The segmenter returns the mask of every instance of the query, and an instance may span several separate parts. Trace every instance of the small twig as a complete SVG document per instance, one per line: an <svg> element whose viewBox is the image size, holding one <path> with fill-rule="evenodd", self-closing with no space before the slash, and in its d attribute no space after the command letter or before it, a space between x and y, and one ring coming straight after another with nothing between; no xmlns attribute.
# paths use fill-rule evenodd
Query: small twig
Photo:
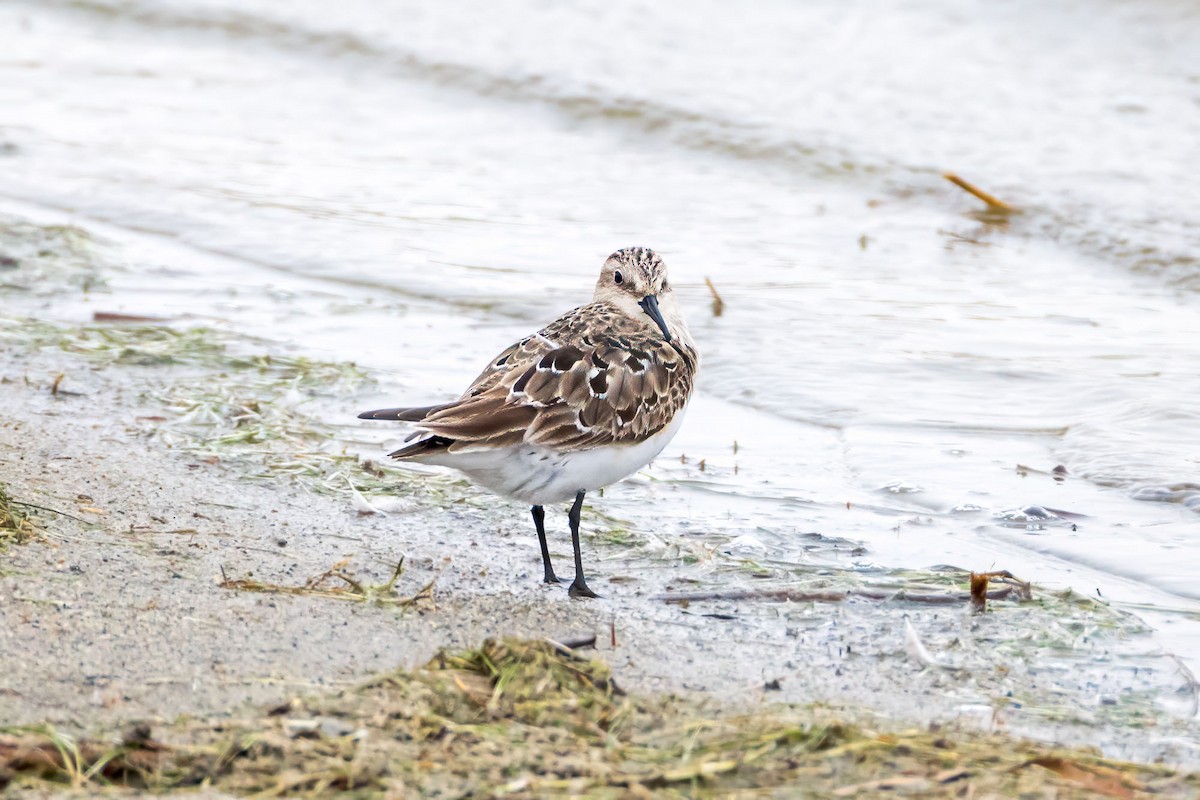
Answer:
<svg viewBox="0 0 1200 800"><path fill-rule="evenodd" d="M383 591L386 593L391 593L394 589L395 583L402 574L405 560L405 556L401 555L390 579L383 587Z"/></svg>
<svg viewBox="0 0 1200 800"><path fill-rule="evenodd" d="M292 587L299 590L319 590L322 584L329 578L335 574L336 568L332 568L320 574L309 578L305 583L303 587Z"/></svg>
<svg viewBox="0 0 1200 800"><path fill-rule="evenodd" d="M354 591L365 599L368 597L368 591L361 583L342 571L338 570L330 573L332 577L337 577L349 585Z"/></svg>
<svg viewBox="0 0 1200 800"><path fill-rule="evenodd" d="M408 608L423 600L434 601L433 589L436 582L436 575L424 587L411 597L400 601L399 605L403 608ZM434 605L436 609L436 603Z"/></svg>
<svg viewBox="0 0 1200 800"><path fill-rule="evenodd" d="M595 648L597 640L597 636L594 634L590 635L583 635L562 640L561 644L566 647L572 650L587 648Z"/></svg>
<svg viewBox="0 0 1200 800"><path fill-rule="evenodd" d="M784 602L843 602L850 594L846 591L807 591L788 589L763 589L759 590L739 590L704 592L695 592L660 595L656 598L668 604L684 604L715 600L739 601L744 600L768 600Z"/></svg>
<svg viewBox="0 0 1200 800"><path fill-rule="evenodd" d="M990 211L1006 214L1020 213L1020 209L1001 200L957 175L950 172L944 172L943 177L960 188L984 202Z"/></svg>
<svg viewBox="0 0 1200 800"><path fill-rule="evenodd" d="M567 664L565 666L580 678L592 684L595 688L610 692L617 696L624 696L625 692L619 687L611 676L605 679L600 679L586 672L578 670ZM547 636L544 641L552 647L560 656L571 661L586 664L590 660L578 654L570 647Z"/></svg>
<svg viewBox="0 0 1200 800"><path fill-rule="evenodd" d="M724 301L709 278L705 277L705 282L712 296L712 312L714 317L718 317L722 315L725 305Z"/></svg>
<svg viewBox="0 0 1200 800"><path fill-rule="evenodd" d="M571 660L586 663L587 659L579 655L575 651L575 640L568 640L568 642L561 642L546 636L545 641L560 655ZM592 637L592 643L594 646L595 637Z"/></svg>
<svg viewBox="0 0 1200 800"><path fill-rule="evenodd" d="M976 575L994 582L1000 583L1013 588L1016 592L1018 600L1025 601L1032 600L1032 584L1017 577L1007 570L1001 570L977 574L972 572L973 579Z"/></svg>
<svg viewBox="0 0 1200 800"><path fill-rule="evenodd" d="M892 600L939 605L948 605L964 603L971 599L968 593L920 594L911 594L902 589L894 592L867 589L853 588L846 590L809 591L792 589L771 589L701 592L657 595L656 599L669 604L682 604L706 601L729 601L762 600L782 602L842 602L851 597L882 601ZM1007 598L1014 590L1012 586L1005 586L1004 588L988 591L986 597L993 600Z"/></svg>
<svg viewBox="0 0 1200 800"><path fill-rule="evenodd" d="M119 322L142 323L158 323L170 321L173 318L155 316L131 314L114 312L97 311L93 313L93 321L98 322Z"/></svg>
<svg viewBox="0 0 1200 800"><path fill-rule="evenodd" d="M436 576L411 597L394 597L394 584L403 572L403 558L401 558L389 581L382 585L366 584L344 569L348 560L344 560L318 575L310 578L302 586L288 586L264 583L250 579L230 579L222 566L220 588L244 591L293 595L302 595L360 602L378 606L409 608L424 600L433 600L433 590L436 580ZM324 585L333 577L345 583L348 587Z"/></svg>
<svg viewBox="0 0 1200 800"><path fill-rule="evenodd" d="M11 504L53 513L85 524L94 524L91 522L63 511L27 502L15 500L11 500Z"/></svg>
<svg viewBox="0 0 1200 800"><path fill-rule="evenodd" d="M971 572L969 580L970 586L970 594L973 614L981 614L986 613L987 595L989 576L985 573L979 573Z"/></svg>

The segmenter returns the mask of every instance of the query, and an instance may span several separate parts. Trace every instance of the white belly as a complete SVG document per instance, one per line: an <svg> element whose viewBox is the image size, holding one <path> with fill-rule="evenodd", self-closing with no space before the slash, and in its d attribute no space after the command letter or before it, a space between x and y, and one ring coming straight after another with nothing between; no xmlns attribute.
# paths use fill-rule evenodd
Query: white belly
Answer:
<svg viewBox="0 0 1200 800"><path fill-rule="evenodd" d="M425 462L454 467L491 491L534 505L543 505L573 499L580 490L589 491L614 483L635 472L651 461L672 439L682 423L684 414L682 408L667 427L649 439L636 444L600 447L581 451L562 453L531 445L481 452L447 454L441 458L428 458Z"/></svg>

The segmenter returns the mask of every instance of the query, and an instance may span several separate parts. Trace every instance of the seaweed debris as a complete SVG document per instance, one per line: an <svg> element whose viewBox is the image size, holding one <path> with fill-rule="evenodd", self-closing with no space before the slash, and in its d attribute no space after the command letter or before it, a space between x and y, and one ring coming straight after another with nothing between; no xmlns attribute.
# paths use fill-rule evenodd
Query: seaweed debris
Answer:
<svg viewBox="0 0 1200 800"><path fill-rule="evenodd" d="M101 244L82 228L68 225L43 226L19 220L8 215L0 214L0 239L4 244L4 251L0 256L0 295L47 297L69 292L105 291L107 287L97 262L97 255L102 249Z"/></svg>
<svg viewBox="0 0 1200 800"><path fill-rule="evenodd" d="M22 504L12 499L4 485L0 483L0 548L8 544L20 544L32 538L35 534L36 530L27 512L23 511Z"/></svg>
<svg viewBox="0 0 1200 800"><path fill-rule="evenodd" d="M248 477L267 478L291 477L315 490L338 493L347 491L346 476L357 471L358 458L335 446L337 428L324 422L311 406L329 397L341 398L373 383L371 376L350 362L327 362L289 354L252 352L252 348L270 346L265 342L207 327L178 328L159 324L132 324L65 326L37 320L0 318L0 345L7 341L32 349L56 349L85 360L92 369L121 365L146 368L141 399L155 411L137 418L139 433L162 440L169 447L195 454L208 463L235 463L250 467ZM387 481L376 480L363 491L381 491L401 482L402 471L390 470Z"/></svg>
<svg viewBox="0 0 1200 800"><path fill-rule="evenodd" d="M693 699L628 697L617 688L609 668L550 641L487 640L475 650L439 654L421 669L384 674L335 695L292 700L247 719L179 722L164 728L156 740L145 727L135 728L113 744L74 739L48 727L0 730L0 786L70 785L80 789L111 785L162 792L202 787L234 794L381 797L412 796L467 797L710 797L800 790L813 796L868 797L891 790L922 797L1002 796L1127 798L1144 791L1167 797L1192 796L1200 787L1200 776L1157 765L1110 761L1085 751L1058 749L997 735L929 730L877 731L838 721L816 710L782 706L762 706L750 714L732 715Z"/></svg>
<svg viewBox="0 0 1200 800"><path fill-rule="evenodd" d="M276 594L307 595L365 603L369 605L407 609L424 605L432 605L434 581L430 581L412 596L405 597L395 594L395 584L403 573L404 558L402 556L388 581L377 585L364 582L348 571L349 559L343 559L324 572L307 580L302 586L291 586L267 583L247 578L232 579L226 576L223 569L219 587L232 590ZM335 578L340 584L331 585Z"/></svg>

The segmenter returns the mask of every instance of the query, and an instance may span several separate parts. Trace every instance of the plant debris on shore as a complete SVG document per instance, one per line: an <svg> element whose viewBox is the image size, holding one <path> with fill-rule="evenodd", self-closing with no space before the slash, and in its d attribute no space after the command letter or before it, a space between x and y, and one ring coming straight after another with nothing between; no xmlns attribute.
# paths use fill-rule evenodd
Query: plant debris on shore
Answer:
<svg viewBox="0 0 1200 800"><path fill-rule="evenodd" d="M223 575L219 586L224 589L272 594L306 595L358 602L384 607L406 609L423 605L432 605L434 581L429 581L414 595L405 597L395 594L395 583L403 573L404 558L401 557L389 580L382 584L370 584L358 578L348 571L349 559L343 559L329 569L305 581L304 585L290 586L268 583L248 578L233 579ZM343 585L329 585L331 579L341 581Z"/></svg>
<svg viewBox="0 0 1200 800"><path fill-rule="evenodd" d="M34 526L26 512L22 509L21 504L11 498L5 485L0 482L0 548L9 543L19 544L31 538L35 532Z"/></svg>
<svg viewBox="0 0 1200 800"><path fill-rule="evenodd" d="M34 416L10 429L17 503L0 487L0 545L36 533L34 546L10 551L4 664L19 681L0 685L0 728L0 796L143 792L336 796L723 796L748 794L1125 797L1144 789L1170 796L1194 796L1197 776L977 731L1014 730L1046 740L1091 743L1113 756L1193 765L1197 682L1183 663L1154 644L1144 623L1102 599L1027 585L1002 572L974 574L953 565L892 570L869 563L859 542L817 533L796 533L807 554L802 564L741 555L720 532L641 530L599 512L592 542L606 550L625 615L597 618L589 609L457 591L461 578L487 574L501 549L481 546L503 523L462 480L383 468L355 453L367 441L337 421L354 394L374 380L355 364L307 359L284 346L210 326L123 312L93 312L91 325L43 321L19 305L0 319L0 349L14 356L6 391ZM339 686L450 642L470 643L502 631L533 637L560 631L594 643L602 626L627 685L685 690L685 696L624 696L605 665L584 661L569 646L547 641L489 640L476 650L444 653L419 670L384 673L353 689L280 703L277 686ZM39 291L101 291L100 273L82 260L48 277ZM398 540L382 545L377 515L438 506L451 512L446 528L417 513L386 527ZM103 454L104 468L79 471L58 445L77 435ZM424 543L464 528L474 539L450 558ZM398 588L400 545L413 549L416 578ZM152 475L166 489L129 491L129 475ZM182 713L196 716L125 730L128 721ZM31 527L30 510L64 523L62 532ZM767 699L838 704L841 712L767 703ZM302 490L342 495L337 501L306 505ZM1165 715L1165 701L1183 698L1187 721ZM105 418L105 430L67 425L68 418ZM312 637L315 602L330 600L319 612L326 638Z"/></svg>
<svg viewBox="0 0 1200 800"><path fill-rule="evenodd" d="M1065 751L995 735L929 730L881 732L838 722L817 711L769 705L738 716L715 712L701 701L673 697L641 698L623 694L606 666L550 641L488 640L475 650L440 654L420 670L385 674L336 695L293 700L241 721L183 722L164 728L155 739L146 726L136 726L115 744L75 739L46 727L0 731L0 786L69 785L79 790L107 784L163 792L204 786L235 794L328 796L350 790L357 796L511 796L585 795L590 797L719 796L742 790L799 789L820 796L869 797L890 789L917 796L1130 797L1147 790L1166 796L1188 796L1200 788L1200 777L1157 766L1108 761L1085 751Z"/></svg>

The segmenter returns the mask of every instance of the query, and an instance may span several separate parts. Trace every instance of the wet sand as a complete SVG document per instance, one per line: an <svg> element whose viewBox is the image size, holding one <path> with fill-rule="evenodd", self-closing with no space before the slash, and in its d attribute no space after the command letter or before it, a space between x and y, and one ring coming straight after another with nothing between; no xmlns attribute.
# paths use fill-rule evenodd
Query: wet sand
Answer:
<svg viewBox="0 0 1200 800"><path fill-rule="evenodd" d="M586 298L601 259L619 245L650 244L666 255L705 364L688 421L659 464L606 493L592 547L611 539L613 564L640 578L670 568L715 584L810 579L813 568L831 564L835 584L880 571L1008 568L1054 592L1068 588L1132 608L1156 629L1153 647L1178 654L1200 674L1194 491L1197 452L1194 286L1193 184L1178 181L1177 161L1196 140L1191 9L1067 6L922 4L878 10L771 3L716 28L695 28L690 4L663 5L648 24L640 4L586 4L549 18L527 3L504 15L481 3L470 14L425 12L405 1L289 4L216 0L48 2L6 4L0 22L12 51L0 67L7 116L0 131L4 208L37 219L74 222L120 243L112 270L78 279L75 293L13 295L14 311L77 326L99 311L168 315L181 330L196 325L263 340L245 349L367 365L378 388L321 387L322 435L298 436L310 450L329 442L378 459L387 430L344 423L360 408L450 398L504 345ZM177 419L198 394L197 419L229 399L285 408L286 391L255 384L225 399L205 386L158 383L151 411L169 422L137 428L178 448L196 444ZM999 219L940 176L951 169L1025 212ZM509 532L523 557L532 555L526 509L505 506L489 524ZM608 47L596 28L628 31L624 53ZM722 317L710 314L707 276L728 301ZM1090 134L1065 140L1030 133L1077 126ZM738 69L694 69L733 57ZM1072 517L1025 513L1028 509L1065 509ZM790 610L768 626L786 632ZM493 501L467 492L473 509Z"/></svg>
<svg viewBox="0 0 1200 800"><path fill-rule="evenodd" d="M846 569L863 549L832 534L810 536L811 562L799 568L763 564L680 537L647 538L598 513L585 509L585 557L599 601L571 600L563 587L541 586L539 557L527 510L447 477L395 472L380 481L361 464L352 479L392 513L360 515L348 490L325 490L285 472L264 481L263 459L296 456L292 439L205 456L167 435L183 412L162 402L164 387L238 385L247 371L221 354L236 336L206 344L194 364L129 346L101 358L94 341L105 330L135 337L162 327L129 324L50 327L28 316L28 296L4 295L0 344L0 480L15 499L65 513L38 515L42 539L5 549L0 574L0 719L13 724L49 723L70 731L101 732L135 720L166 722L185 716L210 717L357 683L376 672L423 663L441 648L471 646L494 636L564 639L596 635L598 651L627 689L639 693L685 692L725 709L746 710L776 702L821 704L883 727L933 723L970 730L1001 730L1074 745L1095 745L1111 756L1197 763L1186 679L1135 618L1078 596L1062 598L1035 587L1035 603L996 602L987 616L970 616L967 606L856 598L834 603L779 603L748 599L668 605L659 596L672 591L839 590L858 585L933 592L966 590L964 573ZM362 584L383 585L402 556L406 561L395 596L411 596L432 582L433 600L406 609L314 596L239 591L220 584L233 578L296 588L345 560L343 569ZM553 555L565 568L569 554L564 511L548 513ZM951 669L929 664L905 636L906 620L935 660ZM336 400L356 410L363 388ZM196 349L208 333L181 340ZM248 383L269 403L265 383ZM271 352L269 342L239 343ZM319 427L305 441L322 441Z"/></svg>
<svg viewBox="0 0 1200 800"><path fill-rule="evenodd" d="M817 705L881 731L928 725L1094 747L1113 757L1200 765L1200 599L1196 586L1196 285L1195 185L1177 180L1200 129L1190 6L924 4L887 9L766 4L714 28L689 4L585 4L548 15L537 3L442 14L405 1L289 4L216 0L38 2L3 6L0 143L0 485L18 501L64 512L34 511L39 539L0 547L0 724L46 724L109 741L132 721L149 720L162 735L248 716L300 695L330 693L490 636L589 637L631 693L679 693L718 712ZM451 397L500 346L583 299L605 253L638 242L666 253L705 360L699 393L667 458L590 501L583 525L590 584L606 597L590 604L543 585L528 508L496 499L448 474L376 468L398 430L355 422L359 409ZM1007 569L1034 581L1033 602L996 601L986 616L912 597L966 592L967 570ZM956 170L1024 212L996 218L940 176ZM547 511L560 575L570 560L564 508ZM667 605L663 593L727 594L727 599ZM708 312L708 277L729 301L720 318ZM353 485L389 514L359 515ZM776 602L761 593L845 600ZM394 592L382 588L404 558Z"/></svg>

